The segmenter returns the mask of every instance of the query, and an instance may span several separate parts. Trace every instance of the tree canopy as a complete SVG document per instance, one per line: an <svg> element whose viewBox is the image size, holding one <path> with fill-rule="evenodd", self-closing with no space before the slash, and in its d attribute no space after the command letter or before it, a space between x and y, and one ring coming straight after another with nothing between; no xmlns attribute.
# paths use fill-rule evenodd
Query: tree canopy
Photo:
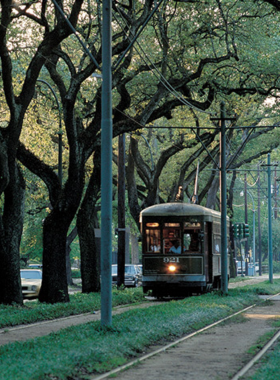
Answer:
<svg viewBox="0 0 280 380"><path fill-rule="evenodd" d="M219 115L220 100L226 101L228 115L236 115L236 121L228 131L228 166L235 169L260 157L278 146L277 119L272 118L270 124L262 124L265 116L277 116L279 84L278 35L278 1L165 1L156 3L151 0L137 1L113 1L112 28L112 57L113 135L130 134L127 168L127 186L130 211L137 224L140 209L156 202L174 199L179 184L187 196L191 196L198 159L202 178L198 199L214 209L217 202L218 185L215 171L218 167L219 141L219 125L210 118ZM27 174L23 175L21 164L44 182L48 195L48 203L43 224L43 282L39 300L49 302L68 301L65 248L72 221L76 217L84 264L83 271L85 277L95 279L86 283L84 291L99 290L98 261L94 239L94 229L96 225L96 205L100 196L100 154L101 82L96 75L102 73L101 38L102 14L100 1L92 2L74 1L14 3L10 0L1 0L0 52L1 62L1 110L0 139L0 190L2 206L0 218L0 285L6 289L0 297L0 303L22 302L19 273L19 248L24 222L24 199ZM62 142L63 154L63 185L57 174L57 153L60 129L63 130ZM263 127L254 130L261 122ZM150 161L152 156L154 160L154 167Z"/></svg>

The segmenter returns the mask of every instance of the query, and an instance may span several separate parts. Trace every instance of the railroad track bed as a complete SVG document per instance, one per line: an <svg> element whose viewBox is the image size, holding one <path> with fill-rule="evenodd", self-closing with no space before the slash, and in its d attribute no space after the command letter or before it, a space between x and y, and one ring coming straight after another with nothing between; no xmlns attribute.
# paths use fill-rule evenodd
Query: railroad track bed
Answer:
<svg viewBox="0 0 280 380"><path fill-rule="evenodd" d="M140 380L144 379L149 380L159 379L164 380L211 380L229 379L234 380L241 379L248 379L258 367L258 361L277 340L279 334L273 325L273 321L280 319L280 295L271 297L265 295L261 298L272 298L263 304L250 307L246 309L198 331L163 347L159 347L153 352L118 369L99 376L94 376L90 379L98 380L107 379L112 375L119 380ZM267 342L269 334L274 337L267 343L266 348L260 351L260 346L265 344L263 339L264 335ZM258 351L257 357L255 350Z"/></svg>

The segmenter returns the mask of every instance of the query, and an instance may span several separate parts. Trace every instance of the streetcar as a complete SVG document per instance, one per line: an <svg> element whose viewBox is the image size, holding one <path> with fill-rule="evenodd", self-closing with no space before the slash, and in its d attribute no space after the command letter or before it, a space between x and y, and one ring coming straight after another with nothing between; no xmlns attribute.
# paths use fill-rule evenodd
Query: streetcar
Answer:
<svg viewBox="0 0 280 380"><path fill-rule="evenodd" d="M151 291L153 297L176 296L186 296L196 293L208 292L212 289L220 289L221 285L221 213L196 204L176 202L158 204L144 209L140 214L140 223L142 238L142 257L143 271L142 284L144 293ZM227 228L229 233L229 221L227 217Z"/></svg>

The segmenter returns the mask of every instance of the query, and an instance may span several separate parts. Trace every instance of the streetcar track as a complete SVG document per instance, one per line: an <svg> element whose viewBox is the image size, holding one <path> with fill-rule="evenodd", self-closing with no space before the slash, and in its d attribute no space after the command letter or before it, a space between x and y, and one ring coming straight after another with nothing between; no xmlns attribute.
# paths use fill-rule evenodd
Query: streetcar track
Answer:
<svg viewBox="0 0 280 380"><path fill-rule="evenodd" d="M271 347L278 339L280 336L280 330L278 330L278 331L266 344L247 364L240 370L239 370L231 380L237 380L249 371L252 367L260 358L266 354L266 353Z"/></svg>
<svg viewBox="0 0 280 380"><path fill-rule="evenodd" d="M274 335L265 345L249 362L245 364L243 368L238 371L231 380L236 380L240 379L240 377L244 376L260 358L262 358L266 353L279 338L280 336L280 329L278 329L278 330ZM280 295L280 293L279 293L272 296L267 298L267 299L271 300L272 298L277 296Z"/></svg>
<svg viewBox="0 0 280 380"><path fill-rule="evenodd" d="M247 307L226 317L219 320L203 328L192 333L186 335L150 353L144 355L119 367L98 376L95 375L89 378L92 380L101 380L105 379L122 371L130 368L137 364L142 362L177 345L220 324L224 322L257 306L257 303L254 304ZM234 377L230 380L237 380L247 372L259 358L265 354L265 353L278 338L280 335L280 329L277 334L272 338L273 342L269 345L270 340L260 352L235 375L239 377ZM280 293L271 296L265 299L270 300L275 297L280 295ZM263 351L262 355L258 355Z"/></svg>

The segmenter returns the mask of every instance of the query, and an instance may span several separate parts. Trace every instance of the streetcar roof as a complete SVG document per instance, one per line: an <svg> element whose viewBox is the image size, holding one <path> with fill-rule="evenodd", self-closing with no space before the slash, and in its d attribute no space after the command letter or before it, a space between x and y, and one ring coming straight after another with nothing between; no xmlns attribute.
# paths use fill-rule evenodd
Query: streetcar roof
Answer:
<svg viewBox="0 0 280 380"><path fill-rule="evenodd" d="M174 202L169 202L171 203L157 204L149 207L141 211L140 216L140 223L143 216L164 216L168 215L173 216L204 216L221 217L221 213L217 211L195 204L188 203Z"/></svg>

